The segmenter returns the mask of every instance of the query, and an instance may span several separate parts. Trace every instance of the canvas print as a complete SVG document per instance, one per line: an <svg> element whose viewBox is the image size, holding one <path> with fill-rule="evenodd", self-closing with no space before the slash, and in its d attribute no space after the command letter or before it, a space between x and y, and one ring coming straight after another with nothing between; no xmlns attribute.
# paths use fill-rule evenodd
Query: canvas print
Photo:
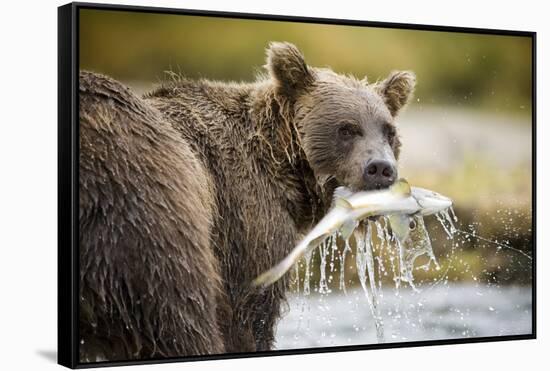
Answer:
<svg viewBox="0 0 550 371"><path fill-rule="evenodd" d="M533 216L533 38L524 35L397 28L373 24L353 25L154 12L120 9L80 8L78 14L78 355L80 363L154 360L218 355L275 354L281 351L407 344L422 342L503 338L533 334L534 221Z"/></svg>

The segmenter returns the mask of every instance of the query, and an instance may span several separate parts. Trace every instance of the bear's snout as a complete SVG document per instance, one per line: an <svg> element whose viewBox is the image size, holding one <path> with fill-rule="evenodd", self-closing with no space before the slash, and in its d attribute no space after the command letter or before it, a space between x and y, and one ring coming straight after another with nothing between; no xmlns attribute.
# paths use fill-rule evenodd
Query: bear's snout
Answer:
<svg viewBox="0 0 550 371"><path fill-rule="evenodd" d="M385 160L372 160L367 163L364 171L363 176L366 188L369 189L377 189L386 188L393 184L397 178L397 170L394 164L389 161Z"/></svg>

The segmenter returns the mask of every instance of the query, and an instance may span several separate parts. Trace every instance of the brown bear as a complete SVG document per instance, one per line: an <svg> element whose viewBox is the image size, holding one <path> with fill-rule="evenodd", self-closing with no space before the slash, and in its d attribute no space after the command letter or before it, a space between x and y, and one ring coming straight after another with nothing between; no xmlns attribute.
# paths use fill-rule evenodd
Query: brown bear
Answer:
<svg viewBox="0 0 550 371"><path fill-rule="evenodd" d="M416 77L410 72L393 72L387 78L374 84L307 65L298 49L290 43L271 43L267 51L267 72L252 83L228 83L178 78L139 98L121 84L105 76L87 72L80 73L80 309L79 313L80 361L139 359L270 350L274 344L274 328L280 316L289 279L285 278L263 290L251 288L252 279L281 260L329 208L334 187L344 185L356 190L388 187L397 177L396 163L400 145L394 122L397 114L412 96Z"/></svg>

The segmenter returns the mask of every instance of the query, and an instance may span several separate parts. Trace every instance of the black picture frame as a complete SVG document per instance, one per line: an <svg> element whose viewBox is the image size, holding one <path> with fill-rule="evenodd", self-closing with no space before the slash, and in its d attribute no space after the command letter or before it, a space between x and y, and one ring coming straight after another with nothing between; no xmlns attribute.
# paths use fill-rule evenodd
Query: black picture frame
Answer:
<svg viewBox="0 0 550 371"><path fill-rule="evenodd" d="M192 361L318 353L408 347L536 339L536 319L537 315L536 286L536 102L536 32L474 28L454 27L435 25L412 24L290 16L181 9L87 3L72 3L58 7L58 363L69 368L81 368ZM79 272L79 252L78 241L79 231L78 214L79 196L78 183L79 171L78 167L79 151L78 97L79 85L79 12L83 9L186 15L246 19L357 26L482 34L489 35L506 35L527 37L532 40L532 208L533 215L532 314L532 334L406 342L400 343L373 344L270 351L266 352L238 353L203 356L182 357L124 361L111 361L88 363L79 362L78 296Z"/></svg>

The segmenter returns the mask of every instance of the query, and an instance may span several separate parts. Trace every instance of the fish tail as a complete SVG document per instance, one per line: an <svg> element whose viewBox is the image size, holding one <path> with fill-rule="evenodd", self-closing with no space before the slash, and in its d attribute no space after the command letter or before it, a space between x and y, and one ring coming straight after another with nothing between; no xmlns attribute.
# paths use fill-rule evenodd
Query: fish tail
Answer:
<svg viewBox="0 0 550 371"><path fill-rule="evenodd" d="M327 238L327 234L324 234L310 241L307 245L301 244L296 248L285 258L272 268L263 273L252 282L252 287L266 287L272 284L281 278L303 255L318 245Z"/></svg>

